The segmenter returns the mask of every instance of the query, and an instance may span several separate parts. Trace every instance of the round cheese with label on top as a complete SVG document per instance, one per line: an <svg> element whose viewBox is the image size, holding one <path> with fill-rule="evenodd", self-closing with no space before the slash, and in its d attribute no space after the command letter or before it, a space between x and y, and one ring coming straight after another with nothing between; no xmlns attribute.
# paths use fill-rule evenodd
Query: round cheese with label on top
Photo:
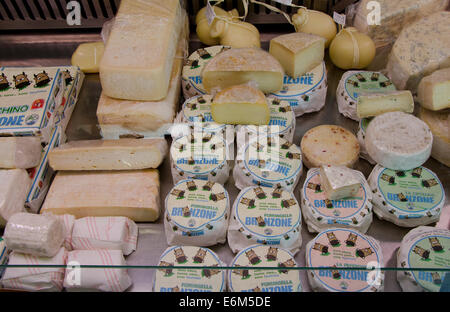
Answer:
<svg viewBox="0 0 450 312"><path fill-rule="evenodd" d="M445 269L450 269L450 231L447 229L442 229L433 227L421 226L412 230L405 235L403 239L397 255L397 267L405 269L397 272L397 279L403 291L408 292L418 292L422 291L435 292L439 292L444 282L444 278L450 273L440 270ZM426 271L421 270L415 271L411 271L405 270L410 268L419 269L431 269Z"/></svg>
<svg viewBox="0 0 450 312"><path fill-rule="evenodd" d="M301 141L301 149L304 163L308 168L319 167L322 165L333 165L337 166L341 165L349 167L352 167L358 159L360 149L358 141L354 134L342 127L335 125L320 125L309 130L305 133Z"/></svg>
<svg viewBox="0 0 450 312"><path fill-rule="evenodd" d="M356 109L357 107L358 95L361 94L380 93L397 90L393 84L386 76L379 72L367 71L347 71L342 76L336 91L336 96L339 112L348 118L359 121Z"/></svg>
<svg viewBox="0 0 450 312"><path fill-rule="evenodd" d="M368 161L368 162L373 165L377 163L370 157L370 156L367 152L366 148L365 147L365 132L367 128L368 125L372 119L373 118L361 118L359 122L359 128L357 134L358 144L359 142L360 148L360 157Z"/></svg>
<svg viewBox="0 0 450 312"><path fill-rule="evenodd" d="M375 117L368 125L365 135L365 147L370 157L376 162L384 167L396 170L409 170L420 166L430 157L433 140L433 136L429 127L423 121L412 115L402 112L389 112Z"/></svg>
<svg viewBox="0 0 450 312"><path fill-rule="evenodd" d="M450 110L437 111L431 111L421 107L418 117L426 123L429 127L433 135L433 141L431 153L432 157L448 167L450 167Z"/></svg>
<svg viewBox="0 0 450 312"><path fill-rule="evenodd" d="M239 252L230 264L234 269L228 271L228 287L230 292L302 292L302 287L298 269L290 269L298 266L292 254L288 251L284 249L272 246L260 245L252 245ZM264 267L265 269L258 269L258 267ZM239 267L245 267L240 270Z"/></svg>
<svg viewBox="0 0 450 312"><path fill-rule="evenodd" d="M306 245L306 265L309 267L335 267L335 269L310 270L307 275L311 288L315 291L344 292L376 292L383 291L384 287L384 272L378 269L373 270L373 268L379 268L384 266L382 251L379 242L373 238L351 229L333 228L321 232ZM344 269L346 268L369 268L367 270Z"/></svg>
<svg viewBox="0 0 450 312"><path fill-rule="evenodd" d="M304 218L310 232L319 232L331 227L348 228L352 228L364 233L366 233L372 222L372 194L369 186L363 174L355 170L355 174L361 179L361 186L356 196L352 197L335 200L329 200L321 186L320 174L318 168L313 168L308 171L307 176L301 191L301 207Z"/></svg>
<svg viewBox="0 0 450 312"><path fill-rule="evenodd" d="M272 188L253 186L242 190L237 197L233 205L232 216L228 230L228 243L233 252L235 253L253 244L260 244L283 248L288 250L295 255L299 250L302 244L301 229L301 213L299 205L294 195L290 192L282 188Z"/></svg>
<svg viewBox="0 0 450 312"><path fill-rule="evenodd" d="M370 175L368 181L373 194L373 208L374 212L378 217L403 227L412 227L430 224L439 221L440 217L445 201L445 192L442 184L434 172L424 167L419 167L409 170L394 170L385 168L379 165L376 165Z"/></svg>
<svg viewBox="0 0 450 312"><path fill-rule="evenodd" d="M176 184L171 190L167 196L165 202L165 208L164 226L168 245L212 246L218 243L225 243L228 224L230 207L229 196L225 188L218 183L205 180L192 180L184 180Z"/></svg>
<svg viewBox="0 0 450 312"><path fill-rule="evenodd" d="M302 173L302 155L300 149L294 144L278 136L258 136L244 145L238 147L237 157L233 171L233 175L236 187L240 189L251 186L282 187L290 191L294 190Z"/></svg>
<svg viewBox="0 0 450 312"><path fill-rule="evenodd" d="M221 292L226 290L226 271L215 268L225 266L216 254L208 248L189 246L174 246L166 249L161 256L158 263L159 268L155 270L155 275L153 287L153 292ZM175 268L178 266L186 266L199 267L198 269L182 268Z"/></svg>
<svg viewBox="0 0 450 312"><path fill-rule="evenodd" d="M228 151L226 143L222 136L210 133L198 132L194 132L174 140L173 141L170 149L171 169L174 184L185 179L198 179L207 180L223 184L227 181L229 176Z"/></svg>
<svg viewBox="0 0 450 312"><path fill-rule="evenodd" d="M270 97L275 97L283 101L287 101L290 105L295 114L296 117L300 116L304 114L319 111L324 107L326 98L327 88L327 74L325 65L325 61L312 70L295 79L287 75L284 76L283 87L280 91L270 94Z"/></svg>

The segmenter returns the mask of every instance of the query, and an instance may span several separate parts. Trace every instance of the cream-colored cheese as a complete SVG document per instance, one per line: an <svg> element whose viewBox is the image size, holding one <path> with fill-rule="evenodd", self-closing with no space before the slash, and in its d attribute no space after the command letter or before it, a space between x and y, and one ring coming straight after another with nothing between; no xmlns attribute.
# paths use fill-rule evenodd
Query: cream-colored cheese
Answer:
<svg viewBox="0 0 450 312"><path fill-rule="evenodd" d="M327 196L327 198L332 200L355 196L359 191L361 183L360 172L348 168L344 166L340 166L322 165L320 168L320 179L324 190Z"/></svg>
<svg viewBox="0 0 450 312"><path fill-rule="evenodd" d="M16 213L25 211L24 204L31 185L31 181L26 170L24 169L7 169L3 170L0 170L0 224L5 225L9 218Z"/></svg>
<svg viewBox="0 0 450 312"><path fill-rule="evenodd" d="M450 68L445 68L434 72L430 75L423 78L420 83L418 87L418 100L422 107L434 111L441 110L446 108L450 108Z"/></svg>
<svg viewBox="0 0 450 312"><path fill-rule="evenodd" d="M438 112L429 111L421 107L418 117L426 123L430 129L433 135L433 141L431 153L431 156L448 167L450 167L450 112L446 111Z"/></svg>
<svg viewBox="0 0 450 312"><path fill-rule="evenodd" d="M0 168L14 168L25 169L32 168L38 165L41 157L42 148L41 143L39 137L0 137Z"/></svg>
<svg viewBox="0 0 450 312"><path fill-rule="evenodd" d="M77 66L85 73L99 73L99 65L103 55L105 47L103 42L99 42L95 42L83 43L79 45L72 56L71 63L73 66Z"/></svg>
<svg viewBox="0 0 450 312"><path fill-rule="evenodd" d="M357 102L357 115L359 118L363 118L376 116L388 112L400 111L408 113L412 113L414 110L414 102L413 97L410 91L407 90L403 91L393 91L381 93L365 94L359 94Z"/></svg>

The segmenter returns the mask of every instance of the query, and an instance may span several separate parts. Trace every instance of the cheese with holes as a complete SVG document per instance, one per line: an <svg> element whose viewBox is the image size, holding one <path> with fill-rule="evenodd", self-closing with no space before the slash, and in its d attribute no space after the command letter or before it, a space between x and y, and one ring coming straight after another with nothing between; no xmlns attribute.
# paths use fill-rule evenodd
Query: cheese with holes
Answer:
<svg viewBox="0 0 450 312"><path fill-rule="evenodd" d="M85 73L99 73L99 65L103 55L105 47L103 42L101 41L99 42L95 42L83 43L79 45L73 54L71 59L71 63L73 66L77 66Z"/></svg>
<svg viewBox="0 0 450 312"><path fill-rule="evenodd" d="M170 86L171 74L181 30L184 25L183 11L179 0L168 0L163 2L156 0L137 1L133 0L126 0L121 3L108 39L106 43L104 54L100 63L100 78L103 91L107 96L120 99L143 101L151 101L162 100L167 96Z"/></svg>
<svg viewBox="0 0 450 312"><path fill-rule="evenodd" d="M24 205L25 203L26 197L31 185L31 180L28 175L26 170L22 169L6 169L4 170L0 170L0 224L5 225L7 220L16 213L25 211Z"/></svg>
<svg viewBox="0 0 450 312"><path fill-rule="evenodd" d="M408 113L412 113L414 110L414 102L413 97L410 91L406 90L407 91L394 91L382 93L364 94L359 94L357 102L357 116L360 118L373 117L388 112L400 111Z"/></svg>
<svg viewBox="0 0 450 312"><path fill-rule="evenodd" d="M325 39L319 36L313 34L298 32L278 36L270 40L269 52L278 60L287 74L293 78L297 78L313 69L322 63L324 57L325 43Z"/></svg>
<svg viewBox="0 0 450 312"><path fill-rule="evenodd" d="M408 170L422 165L430 157L433 140L433 135L426 123L412 115L401 112L390 112L375 117L369 124L366 131L365 142L365 146L370 157L379 164L385 167L396 170Z"/></svg>
<svg viewBox="0 0 450 312"><path fill-rule="evenodd" d="M360 181L360 172L348 168L344 166L340 166L322 165L320 168L320 176L321 184L326 194L328 199L332 200L350 197L357 195L359 191L361 182Z"/></svg>
<svg viewBox="0 0 450 312"><path fill-rule="evenodd" d="M71 214L78 218L90 216L124 216L139 222L151 222L157 220L160 212L159 185L159 172L155 169L148 169L144 170L124 171L62 171L58 172L51 186L40 213L49 212L56 214Z"/></svg>
<svg viewBox="0 0 450 312"><path fill-rule="evenodd" d="M419 118L425 122L429 127L433 135L433 141L431 153L431 156L448 167L450 167L450 111L435 112L431 111L421 108L419 112Z"/></svg>
<svg viewBox="0 0 450 312"><path fill-rule="evenodd" d="M437 70L430 75L423 78L419 84L418 89L418 101L424 108L435 111L440 110L447 108L450 108L450 67L445 69Z"/></svg>
<svg viewBox="0 0 450 312"><path fill-rule="evenodd" d="M445 11L432 14L403 29L393 47L388 59L387 70L389 76L398 89L407 89L415 93L418 85L423 76L425 76L438 69L450 66L450 40L447 39L450 32L450 12Z"/></svg>
<svg viewBox="0 0 450 312"><path fill-rule="evenodd" d="M49 155L50 166L55 170L127 170L136 169L157 168L162 162L168 149L166 140L162 139L130 139L108 140L94 140L72 141L52 150Z"/></svg>
<svg viewBox="0 0 450 312"><path fill-rule="evenodd" d="M41 143L39 137L0 137L0 168L12 168L26 169L31 168L37 166L41 157L42 148Z"/></svg>
<svg viewBox="0 0 450 312"><path fill-rule="evenodd" d="M235 85L243 84L251 81L255 82L258 88L265 93L277 92L282 89L284 72L283 68L279 62L269 53L257 48L237 48L228 50L218 54L209 61L204 68L202 74L202 80L205 90L209 93Z"/></svg>

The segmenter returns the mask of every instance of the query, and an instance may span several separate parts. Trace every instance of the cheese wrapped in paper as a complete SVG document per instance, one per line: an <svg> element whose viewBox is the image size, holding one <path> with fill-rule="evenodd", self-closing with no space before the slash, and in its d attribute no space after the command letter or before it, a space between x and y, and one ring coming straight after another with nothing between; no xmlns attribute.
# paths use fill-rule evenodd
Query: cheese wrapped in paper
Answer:
<svg viewBox="0 0 450 312"><path fill-rule="evenodd" d="M10 169L8 170L0 170L0 224L5 225L7 220L14 214L20 212L24 212L25 210L24 206L27 194L30 188L31 182L26 170L22 169Z"/></svg>
<svg viewBox="0 0 450 312"><path fill-rule="evenodd" d="M17 168L26 169L34 167L38 165L41 156L42 148L39 137L0 137L0 168Z"/></svg>

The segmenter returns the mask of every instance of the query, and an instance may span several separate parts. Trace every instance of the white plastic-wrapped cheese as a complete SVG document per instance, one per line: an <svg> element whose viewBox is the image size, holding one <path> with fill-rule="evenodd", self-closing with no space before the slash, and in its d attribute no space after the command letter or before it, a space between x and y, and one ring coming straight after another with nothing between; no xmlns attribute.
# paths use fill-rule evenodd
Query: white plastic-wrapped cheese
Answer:
<svg viewBox="0 0 450 312"><path fill-rule="evenodd" d="M232 216L228 230L228 243L232 251L236 253L246 248L251 245L260 244L283 248L290 251L294 255L298 252L302 244L301 229L301 214L300 207L294 195L290 192L282 188L272 188L253 186L244 189L239 193L233 205Z"/></svg>
<svg viewBox="0 0 450 312"><path fill-rule="evenodd" d="M8 170L0 170L0 224L5 225L11 216L16 213L25 211L24 206L27 194L30 188L31 182L26 170L22 169L10 169Z"/></svg>
<svg viewBox="0 0 450 312"><path fill-rule="evenodd" d="M41 143L39 137L0 137L0 168L19 168L26 169L31 168L37 166L41 157L42 148Z"/></svg>
<svg viewBox="0 0 450 312"><path fill-rule="evenodd" d="M306 265L309 267L334 267L337 269L323 270L311 270L307 275L311 288L315 291L344 292L375 292L382 291L384 287L384 271L376 270L369 274L374 267L381 267L384 265L381 247L378 241L355 230L347 229L331 228L320 233L306 245ZM365 267L369 270L357 270L343 269L346 267Z"/></svg>
<svg viewBox="0 0 450 312"><path fill-rule="evenodd" d="M1 265L5 265L8 261L9 250L7 249L6 244L3 238L1 236L0 238L0 263ZM5 270L5 268L0 268L0 280Z"/></svg>
<svg viewBox="0 0 450 312"><path fill-rule="evenodd" d="M64 227L65 237L63 244L64 247L69 251L73 250L72 241L72 234L73 228L75 221L75 216L68 214L65 214L61 215L55 215L54 216L62 221ZM53 215L53 214L47 212L43 214L46 215Z"/></svg>
<svg viewBox="0 0 450 312"><path fill-rule="evenodd" d="M210 246L220 243L225 243L230 211L230 206L228 193L224 187L218 183L210 181L209 180L184 180L176 184L168 194L165 201L165 209L164 226L166 235L167 243L171 245Z"/></svg>
<svg viewBox="0 0 450 312"><path fill-rule="evenodd" d="M430 224L439 221L441 213L445 203L445 192L443 186L435 173L424 167L417 167L411 170L392 170L376 165L370 175L368 181L373 194L373 212L380 218L391 222L399 226L406 227L413 227Z"/></svg>
<svg viewBox="0 0 450 312"><path fill-rule="evenodd" d="M359 122L359 128L357 134L358 144L359 142L360 148L360 157L366 160L371 164L376 164L376 163L370 156L367 152L366 148L365 147L365 132L367 128L368 125L372 119L373 118L361 118Z"/></svg>
<svg viewBox="0 0 450 312"><path fill-rule="evenodd" d="M207 248L188 246L174 246L166 249L161 256L158 265L162 268L156 269L153 287L153 291L158 292L218 292L225 291L226 287L226 274L224 270L215 269L214 267L225 266L214 252ZM168 266L182 266L205 267L201 269L171 268L163 269Z"/></svg>
<svg viewBox="0 0 450 312"><path fill-rule="evenodd" d="M261 245L252 245L238 253L231 263L233 270L228 270L228 285L229 291L236 292L301 292L302 288L299 271L295 269L288 269L297 267L297 263L291 253L287 250L276 247ZM258 267L274 267L274 269L262 269L258 270ZM239 269L239 267L254 267L251 269Z"/></svg>

